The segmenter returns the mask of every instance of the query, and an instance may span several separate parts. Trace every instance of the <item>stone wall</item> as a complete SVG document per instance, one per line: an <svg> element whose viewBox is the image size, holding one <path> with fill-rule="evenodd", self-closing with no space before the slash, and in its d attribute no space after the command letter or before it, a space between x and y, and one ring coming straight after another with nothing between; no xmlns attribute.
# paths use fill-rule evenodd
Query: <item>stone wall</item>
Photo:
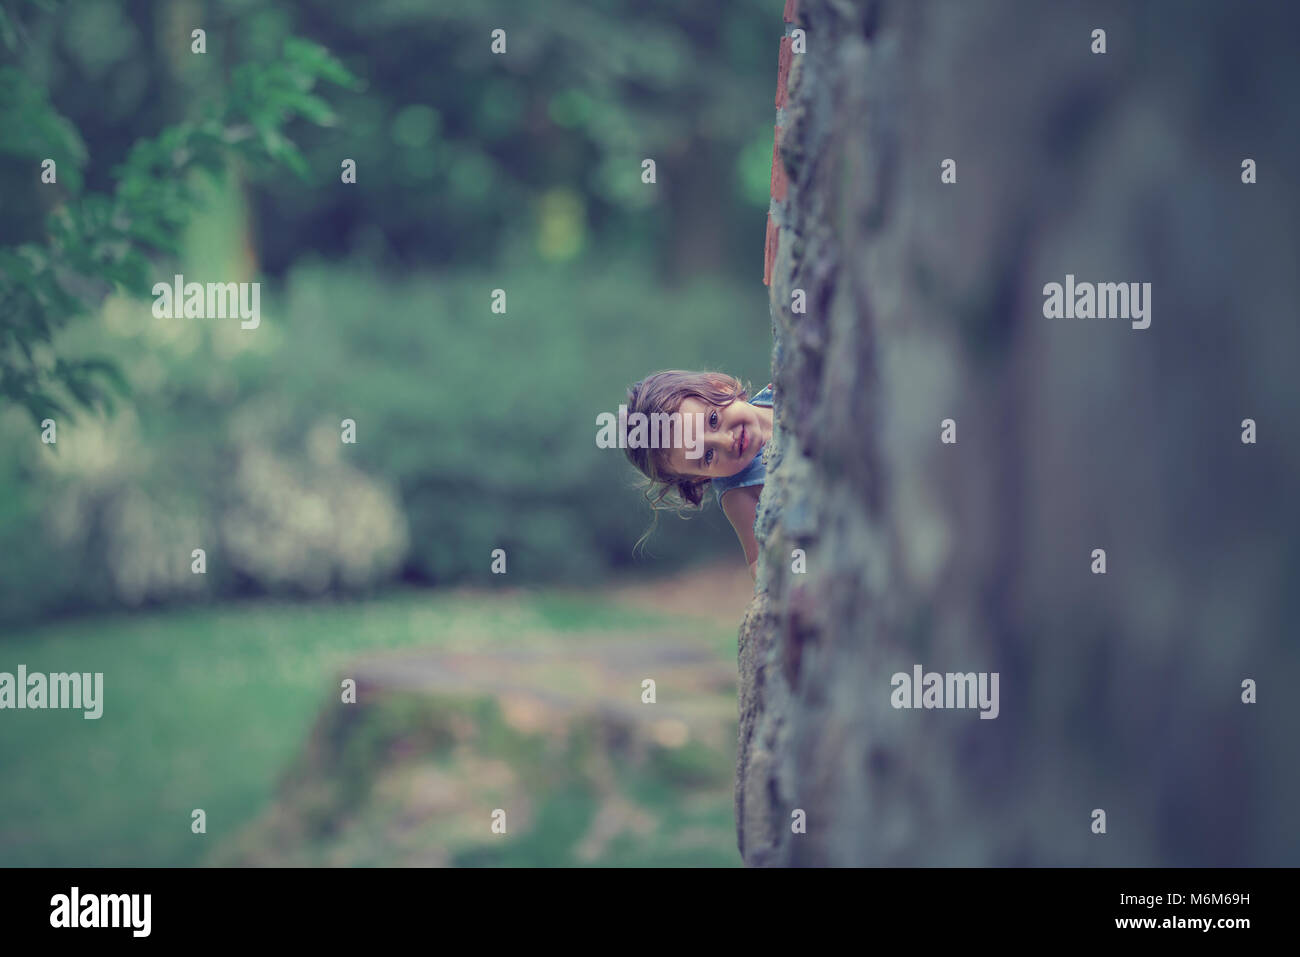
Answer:
<svg viewBox="0 0 1300 957"><path fill-rule="evenodd" d="M1296 764L1300 509L1291 491L1300 463L1295 421L1300 191L1291 172L1300 143L1292 102L1300 8L1276 3L1241 9L1222 3L865 2L801 0L788 28L805 31L807 52L781 55L790 65L769 234L776 434L757 526L762 553L758 594L741 627L737 823L740 851L749 865L1293 865L1300 863ZM1140 330L1124 319L1046 319L1043 287L1069 275L1088 282L1151 282L1151 326ZM982 721L975 710L894 708L891 675L925 671L999 673L998 718ZM1242 183L1242 159L1258 163L1258 183ZM1242 703L1244 680L1258 681L1258 703ZM956 160L956 183L941 182L943 160ZM1257 442L1242 442L1243 419L1256 420ZM941 442L943 420L955 423L956 443ZM1095 28L1106 30L1106 53L1093 52Z"/></svg>

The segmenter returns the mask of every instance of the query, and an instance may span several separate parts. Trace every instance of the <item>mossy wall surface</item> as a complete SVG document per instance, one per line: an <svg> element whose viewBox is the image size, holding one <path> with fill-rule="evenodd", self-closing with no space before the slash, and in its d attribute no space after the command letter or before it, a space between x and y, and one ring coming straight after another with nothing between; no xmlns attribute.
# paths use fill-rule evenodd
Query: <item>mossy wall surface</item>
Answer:
<svg viewBox="0 0 1300 957"><path fill-rule="evenodd" d="M760 591L740 631L740 740L736 800L740 850L749 865L1294 865L1300 858L1295 753L1300 509L1291 490L1299 463L1295 312L1299 193L1292 171L1300 141L1289 98L1297 71L1287 45L1300 23L1297 8L1272 3L1245 12L1220 3L1078 4L800 1L796 26L806 32L807 52L793 56L780 150L789 192L773 211L781 232L771 278L777 428L759 517ZM999 673L1000 715L991 721L970 710L894 708L891 675L925 671ZM1047 319L1044 284L1078 281L1151 283L1149 328L1121 319ZM1250 156L1270 175L1243 184L1240 166ZM1243 419L1260 423L1257 443L1242 443ZM1242 703L1245 680L1258 682L1258 703ZM1106 28L1107 53L1092 52L1095 28ZM956 183L941 182L944 160L956 160ZM955 422L956 443L940 442L945 419ZM1106 550L1106 573L1095 573L1097 548Z"/></svg>

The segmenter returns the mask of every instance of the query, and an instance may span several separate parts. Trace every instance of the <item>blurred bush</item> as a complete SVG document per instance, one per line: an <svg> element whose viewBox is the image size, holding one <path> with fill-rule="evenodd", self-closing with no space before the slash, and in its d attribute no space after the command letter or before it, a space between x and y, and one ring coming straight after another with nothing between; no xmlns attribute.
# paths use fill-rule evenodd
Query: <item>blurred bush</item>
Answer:
<svg viewBox="0 0 1300 957"><path fill-rule="evenodd" d="M742 291L726 281L700 280L674 289L657 282L635 261L568 268L510 267L451 275L391 278L322 263L296 267L280 295L263 295L261 327L243 331L235 319L155 319L149 301L110 297L100 322L67 332L79 348L94 348L117 359L135 387L135 403L111 418L82 416L75 425L60 424L56 446L39 444L30 419L15 408L0 416L0 437L16 454L0 463L0 574L6 618L113 603L258 593L310 595L329 590L356 591L401 578L427 584L490 579L491 549L506 548L509 582L588 582L633 563L632 546L651 519L622 451L596 448L596 415L616 411L630 382L662 367L710 366L765 384L770 346L763 287ZM702 521L661 520L650 553L666 564L738 545L717 508L709 507ZM206 549L207 575L191 574L192 549ZM494 288L506 290L506 315L490 312ZM356 421L356 445L341 442L341 421Z"/></svg>

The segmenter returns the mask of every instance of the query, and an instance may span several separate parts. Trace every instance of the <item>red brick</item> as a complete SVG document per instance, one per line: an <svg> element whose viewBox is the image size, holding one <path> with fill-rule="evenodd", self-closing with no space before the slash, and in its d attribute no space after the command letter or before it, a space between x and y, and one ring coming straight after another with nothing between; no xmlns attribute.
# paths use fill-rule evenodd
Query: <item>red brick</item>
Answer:
<svg viewBox="0 0 1300 957"><path fill-rule="evenodd" d="M788 77L792 61L792 38L784 37L780 44L778 64L778 79L775 104L778 109L785 105L786 99Z"/></svg>
<svg viewBox="0 0 1300 957"><path fill-rule="evenodd" d="M773 200L782 201L786 198L788 181L787 175L779 153L782 133L782 127L776 125L775 130L771 182L771 196Z"/></svg>
<svg viewBox="0 0 1300 957"><path fill-rule="evenodd" d="M767 219L767 227L765 257L764 280L764 285L770 285L772 270L777 250L779 235L779 229L769 212Z"/></svg>

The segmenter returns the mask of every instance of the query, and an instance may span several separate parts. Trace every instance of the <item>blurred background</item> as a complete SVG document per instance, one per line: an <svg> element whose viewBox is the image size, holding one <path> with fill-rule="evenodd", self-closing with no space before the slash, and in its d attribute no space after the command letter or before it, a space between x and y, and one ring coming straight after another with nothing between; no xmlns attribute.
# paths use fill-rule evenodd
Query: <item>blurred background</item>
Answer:
<svg viewBox="0 0 1300 957"><path fill-rule="evenodd" d="M4 2L0 230L5 360L0 369L0 670L104 672L104 717L88 722L76 711L14 711L0 715L0 865L738 863L731 800L735 750L735 627L752 589L736 540L716 505L691 522L664 517L643 556L632 549L651 519L623 453L595 448L596 415L615 410L629 384L660 368L721 368L760 388L770 380L771 328L761 264L771 168L780 2L745 0L718 11L690 0L500 2ZM190 282L261 282L261 322L155 318L150 289L179 272ZM677 675L647 720L642 678ZM509 841L488 832L494 808L510 814ZM341 704L343 679L358 681L358 704ZM39 441L44 418L57 422L57 444ZM356 444L340 442L341 420L356 421ZM507 574L490 572L495 548L507 552ZM57 182L41 182L43 159L57 160ZM191 573L194 548L206 550L206 574ZM656 160L657 183L642 183L643 159ZM356 161L356 184L339 181L344 160ZM492 312L492 290L506 290L506 314ZM490 52L496 28L506 30L504 55Z"/></svg>

